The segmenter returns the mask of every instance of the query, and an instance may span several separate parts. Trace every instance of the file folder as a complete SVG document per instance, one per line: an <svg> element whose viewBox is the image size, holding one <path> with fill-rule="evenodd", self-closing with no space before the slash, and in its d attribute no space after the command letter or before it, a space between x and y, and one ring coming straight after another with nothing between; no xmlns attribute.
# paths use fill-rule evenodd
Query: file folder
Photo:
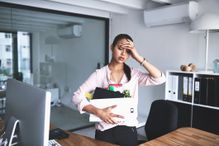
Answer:
<svg viewBox="0 0 219 146"><path fill-rule="evenodd" d="M93 95L93 99L97 99L110 98L118 98L126 96L124 94L119 92L120 91L116 91L116 92L105 89L104 88L96 87L96 88Z"/></svg>
<svg viewBox="0 0 219 146"><path fill-rule="evenodd" d="M168 86L167 97L171 99L172 99L172 75L168 75L167 78Z"/></svg>
<svg viewBox="0 0 219 146"><path fill-rule="evenodd" d="M215 91L214 95L215 101L215 106L218 107L219 107L219 88L218 90L219 84L219 77L215 77Z"/></svg>
<svg viewBox="0 0 219 146"><path fill-rule="evenodd" d="M188 76L183 76L183 100L189 102L193 101L192 100L193 86L192 87L193 83L193 78Z"/></svg>
<svg viewBox="0 0 219 146"><path fill-rule="evenodd" d="M168 95L167 95L169 99L173 100L177 100L178 98L178 90L179 76L177 75L170 75L168 76L169 86L168 91Z"/></svg>
<svg viewBox="0 0 219 146"><path fill-rule="evenodd" d="M200 102L200 90L201 82L200 84L201 79L199 78L195 78L194 89L194 103L195 103L199 104Z"/></svg>
<svg viewBox="0 0 219 146"><path fill-rule="evenodd" d="M177 100L178 98L178 88L179 76L177 75L173 75L172 78L172 98L173 100Z"/></svg>
<svg viewBox="0 0 219 146"><path fill-rule="evenodd" d="M178 98L179 100L183 100L183 76L181 75L179 75L179 77L178 81L179 79L178 84Z"/></svg>
<svg viewBox="0 0 219 146"><path fill-rule="evenodd" d="M193 86L193 78L192 77L188 77L188 89L187 100L185 101L191 102L192 100L192 96L193 88L192 84Z"/></svg>
<svg viewBox="0 0 219 146"><path fill-rule="evenodd" d="M208 78L208 83L207 88L208 86L207 91L206 104L211 106L215 106L215 101L216 103L215 99L215 96L214 96L216 88L215 90L215 80L212 76L211 78Z"/></svg>
<svg viewBox="0 0 219 146"><path fill-rule="evenodd" d="M206 104L207 96L208 82L207 80L209 80L205 77L203 77L201 78L200 93L200 104L206 105L207 103Z"/></svg>
<svg viewBox="0 0 219 146"><path fill-rule="evenodd" d="M188 76L183 76L183 100L186 101L187 101L188 91Z"/></svg>

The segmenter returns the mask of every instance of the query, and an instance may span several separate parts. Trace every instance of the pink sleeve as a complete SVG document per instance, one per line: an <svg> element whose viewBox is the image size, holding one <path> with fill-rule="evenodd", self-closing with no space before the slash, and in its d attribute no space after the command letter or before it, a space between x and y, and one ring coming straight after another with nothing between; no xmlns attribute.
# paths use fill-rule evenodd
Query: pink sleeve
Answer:
<svg viewBox="0 0 219 146"><path fill-rule="evenodd" d="M98 86L97 75L97 71L90 75L90 76L79 88L75 93L74 91L74 94L72 98L73 103L76 105L80 113L84 113L83 109L85 106L90 104L86 97L85 98L85 93L87 92L91 92Z"/></svg>
<svg viewBox="0 0 219 146"><path fill-rule="evenodd" d="M150 85L158 85L164 83L166 80L165 76L162 72L161 75L161 76L157 78L155 78L146 73L140 71L136 69L133 69L133 71L138 77L138 81L139 85L145 86Z"/></svg>

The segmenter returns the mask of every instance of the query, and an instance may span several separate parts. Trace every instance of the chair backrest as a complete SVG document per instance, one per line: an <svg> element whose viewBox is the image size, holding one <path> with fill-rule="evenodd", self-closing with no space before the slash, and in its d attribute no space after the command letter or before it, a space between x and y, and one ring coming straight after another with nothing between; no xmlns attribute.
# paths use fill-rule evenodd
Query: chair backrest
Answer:
<svg viewBox="0 0 219 146"><path fill-rule="evenodd" d="M145 126L145 130L148 140L151 140L167 133L176 129L177 127L178 114L178 110L176 106L172 103L168 101L164 100L157 100L152 103L147 121Z"/></svg>

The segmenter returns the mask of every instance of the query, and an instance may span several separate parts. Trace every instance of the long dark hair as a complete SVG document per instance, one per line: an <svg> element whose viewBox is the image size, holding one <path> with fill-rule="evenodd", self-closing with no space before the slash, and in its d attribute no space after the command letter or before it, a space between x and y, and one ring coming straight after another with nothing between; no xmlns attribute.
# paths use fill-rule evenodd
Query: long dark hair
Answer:
<svg viewBox="0 0 219 146"><path fill-rule="evenodd" d="M120 40L125 39L131 40L133 43L133 39L127 34L119 34L114 38L111 48L112 46L112 50ZM128 79L128 82L131 78L131 71L130 67L126 64L124 62L124 68L123 69L125 74Z"/></svg>

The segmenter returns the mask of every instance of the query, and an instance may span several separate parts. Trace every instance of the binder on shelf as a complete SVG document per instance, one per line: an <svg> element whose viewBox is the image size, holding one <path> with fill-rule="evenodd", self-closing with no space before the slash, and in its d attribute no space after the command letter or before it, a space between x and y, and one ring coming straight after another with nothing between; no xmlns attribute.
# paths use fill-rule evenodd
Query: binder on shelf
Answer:
<svg viewBox="0 0 219 146"><path fill-rule="evenodd" d="M178 80L178 100L183 100L183 76L181 75L179 75Z"/></svg>
<svg viewBox="0 0 219 146"><path fill-rule="evenodd" d="M193 78L189 76L183 76L183 86L182 84L183 88L183 96L182 97L183 101L191 102L192 100L193 86Z"/></svg>
<svg viewBox="0 0 219 146"><path fill-rule="evenodd" d="M195 103L199 104L200 102L200 86L201 84L200 83L201 79L199 78L195 78L194 87L194 103Z"/></svg>
<svg viewBox="0 0 219 146"><path fill-rule="evenodd" d="M193 82L193 78L192 77L188 77L188 89L187 100L185 101L191 102L192 101L192 97L193 87L192 89Z"/></svg>
<svg viewBox="0 0 219 146"><path fill-rule="evenodd" d="M183 101L187 101L188 89L188 76L183 76Z"/></svg>
<svg viewBox="0 0 219 146"><path fill-rule="evenodd" d="M206 105L207 103L206 104L207 96L207 91L208 85L207 87L208 83L208 79L206 77L202 77L201 79L200 86L200 104Z"/></svg>
<svg viewBox="0 0 219 146"><path fill-rule="evenodd" d="M172 99L172 75L168 75L167 78L168 84L168 88L167 95L168 99Z"/></svg>
<svg viewBox="0 0 219 146"><path fill-rule="evenodd" d="M219 107L219 88L218 90L219 84L219 77L215 77L215 94L214 92L215 104L213 104L217 107Z"/></svg>
<svg viewBox="0 0 219 146"><path fill-rule="evenodd" d="M210 77L212 78L208 78L207 81L207 93L206 100L206 104L211 106L215 106L215 101L216 103L214 94L215 92L215 81L214 77Z"/></svg>
<svg viewBox="0 0 219 146"><path fill-rule="evenodd" d="M179 83L178 79L179 79L178 75L169 75L168 78L169 84L168 91L167 95L169 99L173 100L177 100L178 98L178 81Z"/></svg>
<svg viewBox="0 0 219 146"><path fill-rule="evenodd" d="M191 102L192 100L192 94L193 90L192 92L193 88L192 89L193 85L193 78L188 76L184 76L183 79L183 101Z"/></svg>
<svg viewBox="0 0 219 146"><path fill-rule="evenodd" d="M177 100L178 98L178 88L179 76L177 75L173 75L172 78L172 98L173 100Z"/></svg>
<svg viewBox="0 0 219 146"><path fill-rule="evenodd" d="M212 106L218 106L218 102L219 92L217 88L219 84L217 77L208 77L210 76L206 77L195 78L195 89L194 102L200 104ZM199 83L199 92L198 89L198 81Z"/></svg>

